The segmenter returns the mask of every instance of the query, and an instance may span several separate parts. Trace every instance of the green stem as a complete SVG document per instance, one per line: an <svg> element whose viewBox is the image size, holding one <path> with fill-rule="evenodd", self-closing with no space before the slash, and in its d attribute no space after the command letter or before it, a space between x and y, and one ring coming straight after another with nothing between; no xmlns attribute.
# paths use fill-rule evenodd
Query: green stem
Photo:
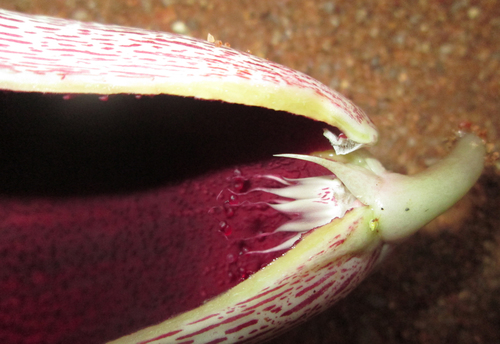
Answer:
<svg viewBox="0 0 500 344"><path fill-rule="evenodd" d="M485 146L481 139L472 134L465 134L448 156L425 171L412 176L407 176L386 171L374 158L365 158L365 167L348 163L343 163L310 156L286 155L287 156L315 162L329 169L340 179L353 195L366 205L370 206L373 212L372 229L378 231L382 239L387 242L398 241L407 237L445 211L465 195L478 179L483 169L484 164Z"/></svg>

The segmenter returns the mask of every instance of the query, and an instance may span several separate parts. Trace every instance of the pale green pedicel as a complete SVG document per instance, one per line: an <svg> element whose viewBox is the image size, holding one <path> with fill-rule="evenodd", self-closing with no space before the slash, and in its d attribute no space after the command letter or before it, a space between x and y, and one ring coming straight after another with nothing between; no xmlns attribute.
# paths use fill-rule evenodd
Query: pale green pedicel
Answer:
<svg viewBox="0 0 500 344"><path fill-rule="evenodd" d="M472 134L464 134L453 150L447 157L421 173L411 176L407 176L387 171L375 158L363 158L364 167L357 163L344 163L313 156L285 154L279 156L300 159L317 163L332 171L344 184L353 195L364 204L370 206L373 213L373 218L370 225L373 230L377 230L384 241L389 242L398 241L411 235L424 225L442 213L463 197L479 177L483 169L484 163L485 146L479 138Z"/></svg>

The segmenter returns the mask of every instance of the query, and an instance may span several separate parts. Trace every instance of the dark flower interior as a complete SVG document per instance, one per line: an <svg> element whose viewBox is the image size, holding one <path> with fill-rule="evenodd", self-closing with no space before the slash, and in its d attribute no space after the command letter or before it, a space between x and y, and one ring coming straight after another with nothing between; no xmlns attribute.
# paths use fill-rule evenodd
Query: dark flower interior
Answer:
<svg viewBox="0 0 500 344"><path fill-rule="evenodd" d="M119 95L100 98L96 95L66 95L2 92L0 99L0 282L0 343L101 343L157 323L179 313L193 308L239 283L283 253L256 254L252 252L273 247L294 235L289 233L258 236L272 231L290 219L265 204L279 200L277 196L251 189L258 187L282 187L278 182L261 177L267 175L295 178L329 174L324 168L308 162L272 157L280 153L308 153L331 148L322 134L323 128L335 129L306 118L259 108L179 97Z"/></svg>

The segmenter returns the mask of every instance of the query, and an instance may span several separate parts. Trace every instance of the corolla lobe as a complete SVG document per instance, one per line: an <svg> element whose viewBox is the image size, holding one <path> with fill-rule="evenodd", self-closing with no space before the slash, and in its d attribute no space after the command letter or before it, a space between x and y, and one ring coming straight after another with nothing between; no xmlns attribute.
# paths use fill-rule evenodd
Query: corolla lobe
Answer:
<svg viewBox="0 0 500 344"><path fill-rule="evenodd" d="M0 23L5 32L0 38L1 137L5 139L0 154L1 202L0 295L0 338L7 342L47 342L98 343L123 336L116 343L211 343L260 342L310 318L353 290L383 257L388 246L408 235L449 207L474 184L481 171L485 145L473 135L465 135L450 156L430 171L409 178L389 173L371 156L356 151L343 158L326 151L341 137L341 147L374 144L378 137L375 128L364 112L342 96L304 74L233 49L180 36L137 29L78 22L0 11ZM322 216L325 212L318 202L338 203L341 194L354 197L343 217L324 220L315 215L310 229L305 224L311 209ZM333 136L323 137L325 128Z"/></svg>

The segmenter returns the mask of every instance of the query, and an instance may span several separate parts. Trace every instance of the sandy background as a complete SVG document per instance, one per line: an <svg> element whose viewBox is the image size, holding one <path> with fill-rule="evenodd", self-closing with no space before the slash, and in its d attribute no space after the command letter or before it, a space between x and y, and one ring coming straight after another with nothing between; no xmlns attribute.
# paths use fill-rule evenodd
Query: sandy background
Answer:
<svg viewBox="0 0 500 344"><path fill-rule="evenodd" d="M84 20L135 26L155 30L172 31L205 39L208 33L238 49L281 63L311 75L350 98L368 113L380 130L380 142L372 151L389 168L399 172L416 173L446 153L445 140L461 125L472 123L487 132L493 151L500 148L500 1L447 0L309 1L252 1L100 0L36 0L0 0L0 8ZM272 343L500 343L500 216L498 211L500 199L499 163L489 166L476 187L454 208L427 226L398 249L389 261L347 298L325 313L278 339Z"/></svg>

